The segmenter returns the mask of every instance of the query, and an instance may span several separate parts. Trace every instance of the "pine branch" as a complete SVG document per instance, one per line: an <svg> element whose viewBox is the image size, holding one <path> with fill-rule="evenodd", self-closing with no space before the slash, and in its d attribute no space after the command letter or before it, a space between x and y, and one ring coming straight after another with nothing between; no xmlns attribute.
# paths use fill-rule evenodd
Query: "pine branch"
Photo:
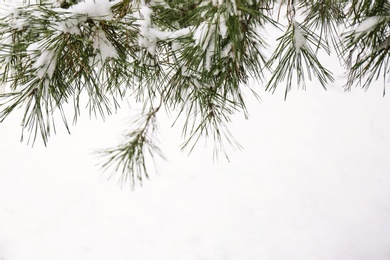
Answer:
<svg viewBox="0 0 390 260"><path fill-rule="evenodd" d="M360 6L364 9L360 11L368 16L359 15L359 20L355 19L355 28L351 30L344 35L346 43L343 54L347 61L346 67L348 68L348 79L345 89L350 90L352 86L356 85L366 89L376 80L383 76L384 87L383 94L385 94L385 88L387 80L387 75L390 69L389 64L389 51L390 47L387 43L390 36L390 4L385 4L372 6L367 3Z"/></svg>
<svg viewBox="0 0 390 260"><path fill-rule="evenodd" d="M121 172L120 182L130 181L132 187L149 176L147 159L157 155L163 157L157 143L157 111L163 107L169 112L177 110L178 114L174 124L183 122L184 149L192 151L202 137L213 139L215 146L214 156L222 152L227 156L226 145L241 148L230 132L228 125L234 113L248 114L242 89L247 88L251 79L266 83L266 90L274 91L285 81L285 98L293 86L305 88L306 80L316 77L324 88L333 78L331 72L323 66L317 54L323 51L331 56L333 48L349 70L346 90L357 84L365 88L381 77L386 81L389 70L390 33L389 29L390 5L386 0L371 1L343 0L287 0L283 1L267 0L201 0L182 1L176 0L156 1L125 0L112 2L107 0L85 1L66 0L56 1L43 0L12 7L2 6L5 14L0 16L0 84L4 89L0 96L0 122L4 120L17 109L24 109L22 127L33 144L40 135L45 145L55 130L55 117L60 116L65 126L69 130L63 107L68 103L74 106L73 122L76 123L83 107L87 107L90 116L103 117L114 113L122 99L130 99L143 105L145 110L129 131L123 144L100 153L107 160L103 165L104 169L112 168ZM276 12L278 17L285 4L288 24L284 33L278 40L277 48L269 59L264 54L269 46L267 39L259 32L268 26L280 26L273 18ZM273 71L270 79L264 79L265 69ZM83 104L82 96L87 96L87 104ZM347 31L341 38L339 34L342 30ZM301 24L297 20L298 14L302 19Z"/></svg>
<svg viewBox="0 0 390 260"><path fill-rule="evenodd" d="M133 122L132 127L133 129L126 135L126 139L123 143L116 147L109 149L102 150L97 153L104 162L102 165L103 170L108 170L113 169L115 173L120 172L119 183L122 187L128 181L133 189L136 184L142 184L143 178L149 178L149 163L148 159L152 159L154 161L156 157L165 158L158 145L156 136L157 128L156 114L160 109L162 105L161 102L157 108L151 108L147 114L143 115ZM111 175L112 178L115 175Z"/></svg>
<svg viewBox="0 0 390 260"><path fill-rule="evenodd" d="M271 68L273 64L277 64L272 76L266 86L266 90L275 91L278 85L286 79L285 99L293 84L305 88L306 76L310 80L312 79L312 75L316 77L322 86L326 89L327 80L334 81L330 71L323 67L319 60L317 58L311 46L319 46L326 49L328 47L322 43L315 33L309 30L301 25L293 19L284 35L278 39L279 45L270 59L267 65Z"/></svg>

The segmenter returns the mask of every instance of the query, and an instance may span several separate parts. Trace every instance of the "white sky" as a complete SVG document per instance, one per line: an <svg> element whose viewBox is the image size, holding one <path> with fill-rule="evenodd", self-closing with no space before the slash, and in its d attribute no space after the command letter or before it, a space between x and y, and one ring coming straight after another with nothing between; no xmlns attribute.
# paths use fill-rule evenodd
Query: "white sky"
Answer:
<svg viewBox="0 0 390 260"><path fill-rule="evenodd" d="M4 260L81 259L201 259L388 259L390 244L389 162L387 158L390 148L389 101L373 91L366 93L356 90L352 93L343 93L335 89L325 92L316 85L306 92L294 92L285 103L280 95L262 94L263 104L250 103L251 119L247 121L238 118L231 127L246 150L232 153L230 164L223 160L213 164L210 152L200 146L191 157L177 152L179 130L163 130L163 147L171 162L161 164L161 172L134 192L116 187L114 181L107 182L94 165L98 161L90 154L94 149L112 145L123 129L124 112L105 123L83 120L69 136L63 133L52 138L48 148L36 147L32 149L18 143L19 128L16 120L3 123L0 129L0 206L0 255Z"/></svg>

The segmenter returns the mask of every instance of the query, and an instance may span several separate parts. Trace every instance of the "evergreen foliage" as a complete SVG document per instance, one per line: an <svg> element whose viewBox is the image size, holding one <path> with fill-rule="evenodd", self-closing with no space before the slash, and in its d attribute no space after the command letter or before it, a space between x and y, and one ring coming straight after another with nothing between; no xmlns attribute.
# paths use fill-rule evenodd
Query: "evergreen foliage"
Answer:
<svg viewBox="0 0 390 260"><path fill-rule="evenodd" d="M27 131L32 142L40 135L45 145L54 129L54 118L60 116L68 129L68 123L63 108L66 103L74 103L74 123L80 115L81 95L87 94L89 114L104 116L112 114L118 106L118 100L130 99L143 104L144 112L129 131L126 142L117 147L101 152L106 159L102 166L122 172L121 180L135 183L148 176L146 154L162 156L155 135L157 131L156 117L159 110L178 111L179 117L185 119L183 127L184 140L183 147L192 150L201 136L213 137L216 153L225 152L224 143L240 147L231 135L227 126L233 113L247 113L242 89L248 86L249 79L256 79L272 92L283 83L286 95L293 85L304 87L307 80L316 77L325 89L328 81L333 81L332 73L322 65L317 53L321 51L338 56L348 71L346 89L356 86L366 88L381 76L386 84L389 70L390 26L390 3L386 0L193 0L188 1L170 0L87 0L83 1L67 0L13 3L9 0L0 5L0 83L4 89L0 97L0 122L4 120L16 109L24 109L22 128ZM278 46L269 60L263 54L268 47L266 39L259 32L266 24L281 28L282 36L278 38ZM263 78L265 69L272 72L271 78ZM280 24L281 19L286 21L286 27Z"/></svg>

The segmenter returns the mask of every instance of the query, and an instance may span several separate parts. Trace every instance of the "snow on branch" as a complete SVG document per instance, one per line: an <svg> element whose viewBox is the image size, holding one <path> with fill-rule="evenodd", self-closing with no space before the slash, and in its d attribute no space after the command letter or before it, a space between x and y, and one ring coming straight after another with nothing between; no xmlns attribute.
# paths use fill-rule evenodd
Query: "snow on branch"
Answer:
<svg viewBox="0 0 390 260"><path fill-rule="evenodd" d="M368 33L373 30L377 27L379 23L381 23L384 19L383 17L375 16L373 17L369 17L367 18L356 27L354 31L356 35L356 37L360 37L363 33L364 34Z"/></svg>
<svg viewBox="0 0 390 260"><path fill-rule="evenodd" d="M145 109L159 100L166 109L178 110L185 116L184 131L188 133L186 143L196 142L201 135L208 136L213 132L217 142L222 142L221 134L233 111L247 112L242 90L242 85L248 85L253 77L261 83L269 70L272 76L264 82L267 90L274 91L281 82L286 82L285 94L296 86L305 88L305 80L316 77L324 88L334 79L331 72L323 66L317 54L322 50L330 54L333 47L342 62L355 55L349 68L348 84L365 82L363 86L389 71L388 55L390 46L389 19L390 7L386 1L378 1L374 4L365 1L352 7L347 1L245 0L207 0L175 1L153 0L32 0L24 4L16 3L20 0L8 0L0 6L0 85L10 85L11 92L0 95L0 121L9 115L15 108L25 107L25 116L22 126L35 133L41 133L45 143L50 132L49 122L54 110L60 109L63 103L73 103L75 107L75 119L79 113L81 92L87 92L90 113L110 114L117 106L117 98L127 98L130 92L137 102L143 102ZM279 27L283 31L270 58L266 54L269 41L265 35L270 27ZM130 154L129 162L141 157L143 150L139 149L140 157L134 157L133 140L123 155ZM281 26L276 18L281 10L285 10L286 27ZM138 135L140 142L148 144L148 136ZM347 33L340 36L338 30L345 25Z"/></svg>
<svg viewBox="0 0 390 260"><path fill-rule="evenodd" d="M111 11L111 7L113 6L113 2L111 2L108 0L85 0L71 6L67 9L59 8L53 10L59 13L63 12L64 13L70 13L74 15L78 14L81 15L87 16L89 18L96 20L111 20L113 19L113 15Z"/></svg>

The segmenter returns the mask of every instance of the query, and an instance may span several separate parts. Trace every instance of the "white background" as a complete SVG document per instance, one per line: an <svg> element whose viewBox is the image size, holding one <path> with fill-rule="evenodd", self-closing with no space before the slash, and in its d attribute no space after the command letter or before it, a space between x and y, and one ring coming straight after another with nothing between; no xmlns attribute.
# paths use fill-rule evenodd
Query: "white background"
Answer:
<svg viewBox="0 0 390 260"><path fill-rule="evenodd" d="M294 91L283 101L283 85L275 95L263 91L261 84L252 86L260 91L261 103L248 96L250 119L246 120L238 115L231 126L232 131L245 150L230 152L230 164L222 157L215 163L212 158L212 143L205 147L202 140L193 154L180 153L179 146L182 142L180 126L169 128L174 119L160 113L161 147L170 161L160 161L160 171L133 192L126 186L120 189L114 179L107 181L109 174L103 174L96 165L100 160L94 156L93 151L117 144L129 121L128 117L135 113L126 105L104 123L99 120L89 120L86 112L76 127L72 127L70 136L63 129L51 138L47 149L39 142L32 148L19 141L21 112L0 124L0 260L84 260L207 259L220 260L233 259L302 260L309 259L356 260L365 259L390 260L390 105L388 97L382 97L382 84L374 83L366 94L358 88L347 94L342 90L343 82L341 71L326 92L316 83L308 83L308 91ZM337 72L337 61L329 60L325 64Z"/></svg>

